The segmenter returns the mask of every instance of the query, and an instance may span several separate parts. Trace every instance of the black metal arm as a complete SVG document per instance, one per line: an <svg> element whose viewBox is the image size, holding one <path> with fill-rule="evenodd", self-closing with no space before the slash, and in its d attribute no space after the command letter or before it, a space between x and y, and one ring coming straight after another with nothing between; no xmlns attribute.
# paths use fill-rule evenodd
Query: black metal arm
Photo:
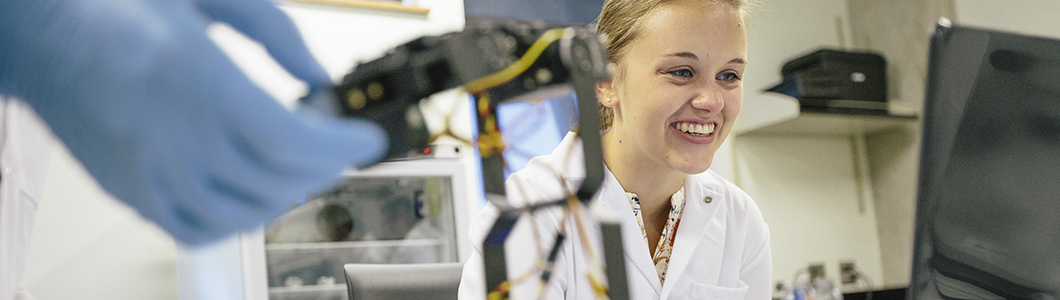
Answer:
<svg viewBox="0 0 1060 300"><path fill-rule="evenodd" d="M401 157L429 146L429 134L417 107L420 100L436 93L468 84L506 69L516 63L547 30L565 27L546 23L496 19L469 20L464 31L417 39L388 51L383 57L358 65L335 90L339 110L343 115L372 120L384 127L390 136L389 158ZM597 82L609 80L608 59L599 37L590 26L568 26L559 40L550 44L526 69L510 80L492 86L476 94L476 102L488 99L486 115L495 115L497 105L505 102L541 99L543 94L574 91L578 102L579 114L578 131L583 143L586 175L575 195L583 203L588 203L601 185L604 177L598 111L594 88ZM512 208L505 204L504 161L501 155L501 149L485 149L481 147L484 188L488 198L498 203L502 211L487 236L483 244L487 294L507 281L504 242L521 215L537 208L566 204L566 199L556 199L532 207ZM617 225L604 226L605 250L611 299L628 299L625 283L625 271ZM498 132L480 118L478 126L480 137ZM310 105L334 105L334 103L306 103Z"/></svg>

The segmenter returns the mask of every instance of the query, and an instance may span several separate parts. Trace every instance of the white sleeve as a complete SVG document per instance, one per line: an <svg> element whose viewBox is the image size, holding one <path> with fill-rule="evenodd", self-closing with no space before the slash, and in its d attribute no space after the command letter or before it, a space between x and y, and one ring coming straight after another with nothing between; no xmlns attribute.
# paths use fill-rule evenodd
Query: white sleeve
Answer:
<svg viewBox="0 0 1060 300"><path fill-rule="evenodd" d="M751 205L750 215L747 234L749 239L747 255L744 260L743 266L740 272L740 279L750 287L744 299L752 300L769 299L772 297L772 262L769 230L756 205Z"/></svg>
<svg viewBox="0 0 1060 300"><path fill-rule="evenodd" d="M50 150L55 142L48 126L40 119L29 105L22 101L0 95L0 155L0 213L0 299L32 299L28 292L19 285L26 263L32 228L51 156Z"/></svg>
<svg viewBox="0 0 1060 300"><path fill-rule="evenodd" d="M534 270L536 264L547 255L547 249L553 242L559 226L559 220L562 215L562 208L557 207L543 209L537 213L535 219L523 214L512 229L505 244L506 267L508 271L509 280L516 280L527 275L532 277L511 287L510 295L512 299L537 299L540 291L540 273ZM494 221L500 213L495 205L488 203L469 227L469 240L473 243L471 256L465 263L459 289L459 299L486 299L486 292L482 244ZM508 201L514 205L521 206L550 196L548 192L552 190L553 186L542 186L535 180L523 180L543 175L531 163L524 170L511 175L506 182ZM544 292L549 300L565 293L568 274L566 263L567 251L561 251L550 281ZM568 245L571 241L569 236L564 243ZM534 227L537 227L536 237Z"/></svg>
<svg viewBox="0 0 1060 300"><path fill-rule="evenodd" d="M485 236L489 229L489 225L496 219L497 214L497 210L492 203L488 203L479 214L472 222L469 227L469 238L472 242L472 253L464 265L458 293L458 299L465 300L476 300L485 299L486 294L482 244Z"/></svg>

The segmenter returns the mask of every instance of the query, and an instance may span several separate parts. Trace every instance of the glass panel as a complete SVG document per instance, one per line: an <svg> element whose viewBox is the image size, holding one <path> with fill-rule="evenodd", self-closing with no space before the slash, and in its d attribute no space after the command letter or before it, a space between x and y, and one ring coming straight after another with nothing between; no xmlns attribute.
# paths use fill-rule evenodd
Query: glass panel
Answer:
<svg viewBox="0 0 1060 300"><path fill-rule="evenodd" d="M280 217L266 228L266 259L270 299L345 299L346 292L343 265L347 263L428 263L457 262L456 239L451 178L447 177L361 177L349 177L344 185L335 191L310 201Z"/></svg>

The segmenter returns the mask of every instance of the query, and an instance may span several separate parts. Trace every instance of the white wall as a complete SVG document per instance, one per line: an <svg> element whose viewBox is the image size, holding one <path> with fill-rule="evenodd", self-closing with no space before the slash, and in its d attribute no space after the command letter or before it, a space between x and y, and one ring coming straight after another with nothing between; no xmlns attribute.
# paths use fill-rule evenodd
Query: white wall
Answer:
<svg viewBox="0 0 1060 300"><path fill-rule="evenodd" d="M174 242L168 235L104 192L65 149L60 146L54 151L37 215L22 285L40 300L81 299L177 299L177 290ZM458 30L463 27L463 8L461 0L420 0L419 5L432 9L428 16L423 16L322 5L281 2L281 6L296 22L312 52L333 78L338 79L352 68L358 59L367 60L379 55L386 49L419 36ZM290 105L305 92L305 86L295 80L264 54L264 50L256 44L243 41L228 29L211 28L211 34L255 82L283 103Z"/></svg>
<svg viewBox="0 0 1060 300"><path fill-rule="evenodd" d="M1060 20L1056 19L1060 11L1060 1L1050 0L1031 0L1009 1L983 0L953 0L956 11L956 23L960 25L969 25L1055 38L1060 38Z"/></svg>
<svg viewBox="0 0 1060 300"><path fill-rule="evenodd" d="M873 282L883 287L898 287L908 285L911 275L913 253L916 200L917 173L919 169L920 140L919 129L920 123L916 122L901 130L878 134L866 138L870 150L869 155L871 180L874 187L874 204L877 221L883 277L872 277Z"/></svg>
<svg viewBox="0 0 1060 300"><path fill-rule="evenodd" d="M855 149L850 138L845 136L778 136L739 137L736 147L737 172L739 184L759 205L771 232L773 257L774 281L792 280L796 271L812 263L825 263L827 276L838 279L840 261L853 261L871 278L881 278L881 262L874 207L862 196L856 168Z"/></svg>
<svg viewBox="0 0 1060 300"><path fill-rule="evenodd" d="M46 181L36 217L22 285L38 299L175 299L176 287L173 240L157 227L144 221L131 209L121 204L105 193L63 146L57 145L53 150Z"/></svg>

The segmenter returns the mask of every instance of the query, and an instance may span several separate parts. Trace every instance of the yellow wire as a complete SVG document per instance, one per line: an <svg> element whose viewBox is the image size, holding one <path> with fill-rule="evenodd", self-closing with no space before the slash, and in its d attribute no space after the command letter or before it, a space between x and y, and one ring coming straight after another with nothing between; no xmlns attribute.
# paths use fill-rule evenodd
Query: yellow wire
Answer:
<svg viewBox="0 0 1060 300"><path fill-rule="evenodd" d="M528 50L519 60L500 71L475 80L464 85L467 91L474 94L507 82L511 80L527 70L538 58L550 44L562 38L566 29L562 28L548 30L534 42Z"/></svg>
<svg viewBox="0 0 1060 300"><path fill-rule="evenodd" d="M589 259L588 268L586 271L587 278L593 288L596 298L601 299L605 298L608 291L607 285L603 284L600 279L594 276L594 271L600 271L603 267L602 261L598 258L597 253L588 237L588 233L585 226L583 219L585 213L583 210L583 204L574 194L568 194L567 199L567 204L573 215L581 243Z"/></svg>
<svg viewBox="0 0 1060 300"><path fill-rule="evenodd" d="M490 157L490 156L503 153L505 147L503 139L494 115L490 113L490 101L488 92L483 92L478 94L478 101L479 119L485 124L483 125L485 132L480 133L478 140L479 151L482 158Z"/></svg>

